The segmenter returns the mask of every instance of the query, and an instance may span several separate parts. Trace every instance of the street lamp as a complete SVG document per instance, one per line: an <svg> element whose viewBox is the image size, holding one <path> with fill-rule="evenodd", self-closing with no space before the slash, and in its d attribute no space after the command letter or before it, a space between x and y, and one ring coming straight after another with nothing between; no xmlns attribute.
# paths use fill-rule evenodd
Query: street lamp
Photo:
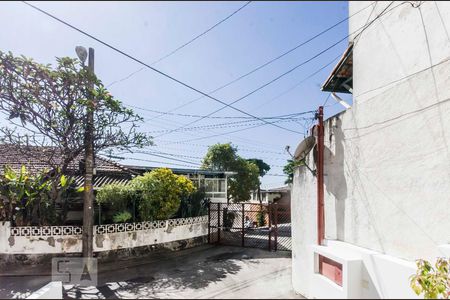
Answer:
<svg viewBox="0 0 450 300"><path fill-rule="evenodd" d="M81 46L76 46L75 50L78 57L84 66L87 58L87 53L88 55L86 48Z"/></svg>

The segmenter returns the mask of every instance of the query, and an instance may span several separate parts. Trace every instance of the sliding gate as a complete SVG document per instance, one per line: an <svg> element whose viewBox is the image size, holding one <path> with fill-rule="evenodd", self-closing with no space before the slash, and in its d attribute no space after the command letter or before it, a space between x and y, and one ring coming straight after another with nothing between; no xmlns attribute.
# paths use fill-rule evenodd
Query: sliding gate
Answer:
<svg viewBox="0 0 450 300"><path fill-rule="evenodd" d="M291 251L291 229L290 206L278 204L233 203L229 204L223 203L215 203L211 202L209 205L208 215L209 219L208 232L208 243L237 246L260 248L277 251L278 250Z"/></svg>

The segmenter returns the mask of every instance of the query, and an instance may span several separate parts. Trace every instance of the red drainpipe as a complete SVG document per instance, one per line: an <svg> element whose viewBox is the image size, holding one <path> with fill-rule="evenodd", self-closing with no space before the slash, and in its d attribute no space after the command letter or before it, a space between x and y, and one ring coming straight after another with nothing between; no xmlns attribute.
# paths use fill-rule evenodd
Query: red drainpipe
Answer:
<svg viewBox="0 0 450 300"><path fill-rule="evenodd" d="M317 202L318 240L318 245L321 245L325 237L325 229L324 206L324 134L323 111L323 106L319 106L317 119L318 117L317 131L318 135L317 154Z"/></svg>

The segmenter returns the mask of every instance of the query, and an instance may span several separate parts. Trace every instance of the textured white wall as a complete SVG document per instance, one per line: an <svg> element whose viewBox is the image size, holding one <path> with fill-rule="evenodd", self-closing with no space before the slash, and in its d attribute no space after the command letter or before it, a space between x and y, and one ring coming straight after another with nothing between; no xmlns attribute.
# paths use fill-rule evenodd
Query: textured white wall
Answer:
<svg viewBox="0 0 450 300"><path fill-rule="evenodd" d="M423 2L418 9L408 3L402 4L372 24L355 42L353 57L353 108L327 120L325 125L325 196L326 237L376 251L381 254L410 261L419 258L433 259L444 254L438 246L450 243L450 131L450 13L450 2ZM306 296L314 296L308 286L312 262L306 245L316 243L316 180L304 167L296 172L292 194L293 230L293 287ZM371 9L350 19L350 33L366 22L370 13ZM366 2L350 2L350 14L370 4ZM371 18L375 17L391 2L377 2ZM379 285L379 297L393 293L387 283ZM394 269L403 263L382 261L384 270ZM403 270L403 280L407 282L407 272ZM437 6L441 14L444 24L439 16ZM396 1L391 7L401 4ZM312 157L308 157L313 167Z"/></svg>
<svg viewBox="0 0 450 300"><path fill-rule="evenodd" d="M99 234L94 233L94 251L98 252L152 245L190 239L207 235L208 233L208 224L206 219L200 223L172 226L168 225L164 228L154 228L146 230L139 230L127 232L119 232ZM80 253L82 249L81 235L47 236L11 236L9 222L5 222L4 224L0 224L0 241L5 241L0 248L0 254L45 254L68 253Z"/></svg>

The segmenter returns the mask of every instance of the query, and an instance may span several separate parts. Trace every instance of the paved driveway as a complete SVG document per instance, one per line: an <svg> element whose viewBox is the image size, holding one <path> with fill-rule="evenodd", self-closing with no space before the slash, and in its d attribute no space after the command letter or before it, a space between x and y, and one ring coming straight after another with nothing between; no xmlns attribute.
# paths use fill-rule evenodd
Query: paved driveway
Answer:
<svg viewBox="0 0 450 300"><path fill-rule="evenodd" d="M223 246L211 246L208 245L176 252L165 252L153 253L147 258L119 261L99 266L98 287L79 287L65 286L65 298L71 298L111 299L118 298L292 298L303 298L293 292L291 286L291 260L289 252L270 252L258 249ZM21 278L23 284L28 280L33 280L33 276L28 278Z"/></svg>

